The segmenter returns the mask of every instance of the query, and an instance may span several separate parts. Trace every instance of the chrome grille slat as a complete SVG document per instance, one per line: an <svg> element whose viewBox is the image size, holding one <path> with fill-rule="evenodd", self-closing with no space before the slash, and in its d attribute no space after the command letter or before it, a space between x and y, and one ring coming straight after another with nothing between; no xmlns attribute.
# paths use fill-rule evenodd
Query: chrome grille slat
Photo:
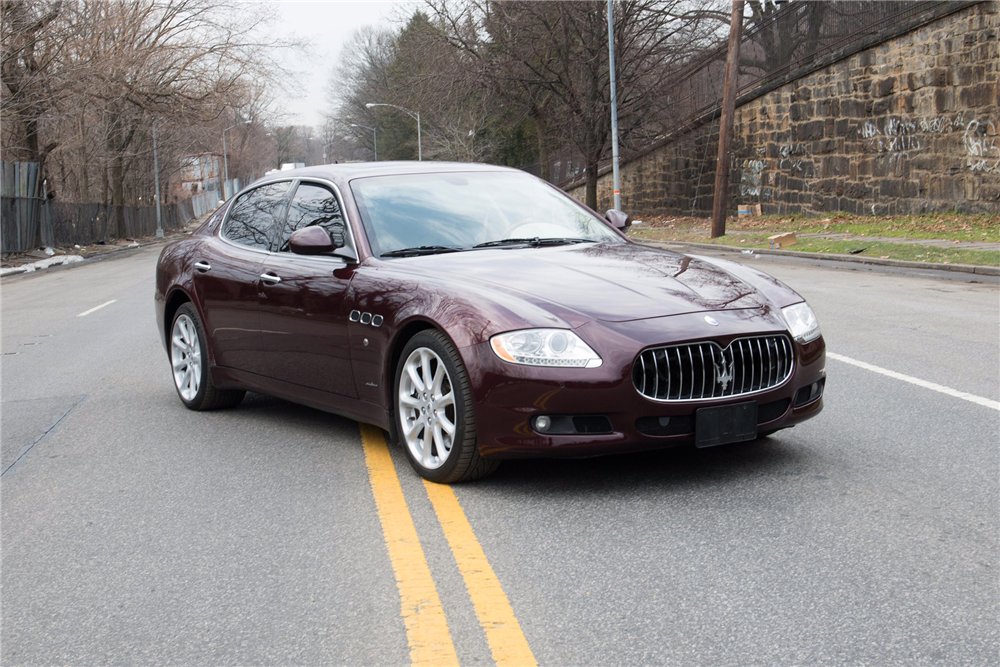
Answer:
<svg viewBox="0 0 1000 667"><path fill-rule="evenodd" d="M656 357L656 352L654 349L653 353L654 375L654 395L658 395L659 391L659 378L660 374L658 361Z"/></svg>
<svg viewBox="0 0 1000 667"><path fill-rule="evenodd" d="M633 383L637 391L648 398L659 401L685 401L732 397L760 392L783 384L791 374L794 366L794 348L784 334L736 338L725 349L713 341L700 341L686 344L662 346L644 350L635 361L633 368Z"/></svg>
<svg viewBox="0 0 1000 667"><path fill-rule="evenodd" d="M764 373L764 362L762 349L759 337L756 341L757 345L758 359L758 363L760 367L760 373L758 376L758 389L764 386L764 381L763 377Z"/></svg>

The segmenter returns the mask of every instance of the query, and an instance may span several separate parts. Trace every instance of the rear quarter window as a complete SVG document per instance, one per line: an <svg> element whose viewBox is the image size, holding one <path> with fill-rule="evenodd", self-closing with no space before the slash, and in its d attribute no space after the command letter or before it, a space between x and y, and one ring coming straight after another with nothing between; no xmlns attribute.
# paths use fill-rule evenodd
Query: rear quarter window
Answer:
<svg viewBox="0 0 1000 667"><path fill-rule="evenodd" d="M225 238L236 243L261 250L268 250L277 225L283 222L286 197L291 182L281 182L264 185L241 195L232 205L222 233Z"/></svg>

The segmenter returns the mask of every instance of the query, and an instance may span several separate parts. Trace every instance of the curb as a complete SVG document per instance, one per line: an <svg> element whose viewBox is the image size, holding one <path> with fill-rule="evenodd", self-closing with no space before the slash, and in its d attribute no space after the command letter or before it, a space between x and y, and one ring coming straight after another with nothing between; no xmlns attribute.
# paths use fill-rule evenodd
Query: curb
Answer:
<svg viewBox="0 0 1000 667"><path fill-rule="evenodd" d="M770 255L830 261L897 267L968 273L980 275L1000 276L1000 266L956 264L942 264L901 260L873 258L864 258L854 255L821 253L753 248L753 254ZM663 247L683 245L697 248L719 250L742 254L743 249L736 247L713 244L679 241L675 242L653 241L643 240L632 238L637 242L656 247Z"/></svg>

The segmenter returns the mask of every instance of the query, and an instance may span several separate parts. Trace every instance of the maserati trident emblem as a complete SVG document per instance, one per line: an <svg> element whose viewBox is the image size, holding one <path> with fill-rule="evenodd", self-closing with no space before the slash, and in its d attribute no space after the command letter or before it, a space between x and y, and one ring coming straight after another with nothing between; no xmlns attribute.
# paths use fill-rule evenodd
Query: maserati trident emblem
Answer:
<svg viewBox="0 0 1000 667"><path fill-rule="evenodd" d="M715 319L710 316L705 315L704 319L707 323L713 326L718 326L719 322Z"/></svg>
<svg viewBox="0 0 1000 667"><path fill-rule="evenodd" d="M715 371L715 381L724 393L729 383L733 379L735 359L727 362L724 352L720 363L713 363Z"/></svg>

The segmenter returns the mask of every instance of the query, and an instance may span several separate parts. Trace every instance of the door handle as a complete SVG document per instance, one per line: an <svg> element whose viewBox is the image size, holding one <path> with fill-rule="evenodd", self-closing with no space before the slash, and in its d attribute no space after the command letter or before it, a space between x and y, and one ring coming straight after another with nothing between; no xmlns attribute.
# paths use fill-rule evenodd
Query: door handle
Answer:
<svg viewBox="0 0 1000 667"><path fill-rule="evenodd" d="M194 264L194 268L201 272L206 272L211 270L211 265L203 261L199 261Z"/></svg>
<svg viewBox="0 0 1000 667"><path fill-rule="evenodd" d="M266 283L272 285L277 284L281 282L281 278L270 272L266 272L268 273L261 274L260 278Z"/></svg>

